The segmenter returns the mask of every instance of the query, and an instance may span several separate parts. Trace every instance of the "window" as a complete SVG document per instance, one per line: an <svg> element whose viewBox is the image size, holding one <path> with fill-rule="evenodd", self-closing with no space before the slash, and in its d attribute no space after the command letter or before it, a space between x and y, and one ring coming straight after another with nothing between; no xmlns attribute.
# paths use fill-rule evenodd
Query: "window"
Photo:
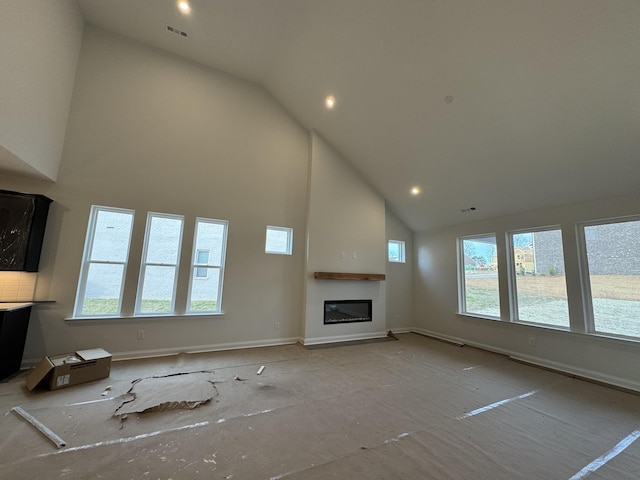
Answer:
<svg viewBox="0 0 640 480"><path fill-rule="evenodd" d="M196 222L192 262L192 269L187 306L187 313L221 313L221 301L227 234L228 225L226 221L200 218L196 218Z"/></svg>
<svg viewBox="0 0 640 480"><path fill-rule="evenodd" d="M272 254L292 255L292 245L293 229L287 227L267 226L266 230L265 253Z"/></svg>
<svg viewBox="0 0 640 480"><path fill-rule="evenodd" d="M636 337L640 337L640 219L607 223L582 225L590 296L589 330L601 333Z"/></svg>
<svg viewBox="0 0 640 480"><path fill-rule="evenodd" d="M197 257L196 264L208 264L209 254L209 250L204 250L198 249L196 253ZM207 278L208 274L208 269L201 267L196 267L195 278Z"/></svg>
<svg viewBox="0 0 640 480"><path fill-rule="evenodd" d="M128 259L134 216L134 211L130 210L97 206L92 206L85 244L74 313L74 317L116 316L120 315L124 280Z"/></svg>
<svg viewBox="0 0 640 480"><path fill-rule="evenodd" d="M510 234L512 254L512 271L515 276L515 300L514 305L515 317L516 321L531 322L569 328L569 318L561 229L549 229L514 233Z"/></svg>
<svg viewBox="0 0 640 480"><path fill-rule="evenodd" d="M176 292L183 289L178 288L178 273L182 247L184 216L159 213L148 213L135 303L124 305L124 311L133 311L135 316L214 313L221 313L221 301L228 223L223 220L197 218L191 257L191 271L186 302L186 311L176 312ZM108 207L92 206L87 233L73 317L121 317L123 308L123 295L135 214L133 210Z"/></svg>
<svg viewBox="0 0 640 480"><path fill-rule="evenodd" d="M405 242L397 240L388 240L388 261L398 263L405 263Z"/></svg>
<svg viewBox="0 0 640 480"><path fill-rule="evenodd" d="M136 314L144 315L153 314L170 314L174 313L176 286L184 218L182 216L154 213L149 213L148 217L140 271L140 276L136 306Z"/></svg>
<svg viewBox="0 0 640 480"><path fill-rule="evenodd" d="M460 312L492 317L500 317L499 284L497 268L497 251L495 234L459 239L460 305Z"/></svg>

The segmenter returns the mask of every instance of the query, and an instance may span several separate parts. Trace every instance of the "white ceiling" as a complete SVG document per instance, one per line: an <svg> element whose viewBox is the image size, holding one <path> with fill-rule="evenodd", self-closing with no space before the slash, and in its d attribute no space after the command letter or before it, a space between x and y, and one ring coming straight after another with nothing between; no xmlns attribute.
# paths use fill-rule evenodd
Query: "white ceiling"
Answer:
<svg viewBox="0 0 640 480"><path fill-rule="evenodd" d="M635 192L640 188L640 1L632 0L191 0L192 12L188 17L179 13L174 0L78 0L82 12L87 22L261 84L307 128L316 130L362 173L410 228L417 231L462 222ZM329 113L322 101L330 93L337 98L337 107ZM188 39L166 32L166 24L188 31ZM421 186L422 194L413 198L408 192L413 185ZM478 207L473 213L460 213L463 207Z"/></svg>

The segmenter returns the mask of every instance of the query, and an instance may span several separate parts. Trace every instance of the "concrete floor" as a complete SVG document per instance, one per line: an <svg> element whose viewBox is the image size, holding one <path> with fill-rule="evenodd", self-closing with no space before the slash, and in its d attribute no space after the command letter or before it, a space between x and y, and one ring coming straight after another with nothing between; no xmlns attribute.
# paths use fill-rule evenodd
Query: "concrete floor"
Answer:
<svg viewBox="0 0 640 480"><path fill-rule="evenodd" d="M230 479L472 479L476 480L521 479L640 479L640 400L638 396L513 362L502 356L467 347L455 346L413 334L404 334L396 341L315 349L293 345L113 363L110 378L56 391L27 391L24 386L25 372L0 385L0 478L5 479ZM112 417L134 380L139 377L212 369L216 395L210 402L192 410L176 410ZM59 450L35 429L9 410L17 405L23 407L66 441L67 446ZM256 375L259 366L266 365L263 374Z"/></svg>

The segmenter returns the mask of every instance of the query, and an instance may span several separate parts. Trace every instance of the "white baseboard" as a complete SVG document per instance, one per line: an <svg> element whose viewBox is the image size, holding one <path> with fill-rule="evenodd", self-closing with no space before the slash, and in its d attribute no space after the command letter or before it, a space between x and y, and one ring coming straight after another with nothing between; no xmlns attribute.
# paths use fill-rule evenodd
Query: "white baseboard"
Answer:
<svg viewBox="0 0 640 480"><path fill-rule="evenodd" d="M111 352L113 361L117 361L138 359L177 355L181 353L205 353L210 352L251 348L285 345L298 343L302 340L298 337L291 337L289 338L284 338L254 341L225 343L193 346L182 348L178 347L120 352ZM33 367L39 363L41 359L24 359L21 365L22 369Z"/></svg>
<svg viewBox="0 0 640 480"><path fill-rule="evenodd" d="M471 342L461 338L441 334L422 329L416 328L412 332L434 338L450 342L462 346L466 345L507 356L513 360L553 370L568 375L633 391L640 392L640 383L619 377L609 375L596 371L580 368L575 366L553 361L540 357L533 356L477 342Z"/></svg>
<svg viewBox="0 0 640 480"><path fill-rule="evenodd" d="M414 332L416 329L412 327L404 327L400 328L389 328L389 332L390 330L393 334L397 334L410 333Z"/></svg>
<svg viewBox="0 0 640 480"><path fill-rule="evenodd" d="M292 337L288 338L275 339L241 342L235 342L205 345L193 346L185 348L173 348L135 351L127 352L118 352L113 354L113 360L115 361L164 356L174 355L182 353L203 353L230 350L285 345L298 343L301 339L297 337Z"/></svg>
<svg viewBox="0 0 640 480"><path fill-rule="evenodd" d="M412 328L411 332L447 342L447 343L451 343L458 346L465 346L465 341L456 337L452 337L447 335L443 335L438 333L418 328Z"/></svg>
<svg viewBox="0 0 640 480"><path fill-rule="evenodd" d="M305 338L301 339L301 343L306 346L333 343L373 339L386 337L388 332L384 331L380 332L357 334L342 335L334 336Z"/></svg>
<svg viewBox="0 0 640 480"><path fill-rule="evenodd" d="M284 345L300 343L304 345L311 345L380 338L387 336L388 331L368 334L360 334L326 337L321 337L306 339L299 337L295 337L245 342L236 342L194 346L185 348L175 347L160 349L152 349L118 352L111 352L113 361L127 360L158 357L176 355L182 353L204 353L209 352L250 348ZM35 366L43 359L39 358L22 359L21 369L27 369ZM390 330L395 334L406 333L411 333L417 329L409 328L394 329Z"/></svg>
<svg viewBox="0 0 640 480"><path fill-rule="evenodd" d="M509 356L511 359L533 365L561 372L565 374L605 384L622 388L627 390L631 390L636 392L640 392L640 383L590 370L582 369L577 367L526 355L518 353Z"/></svg>

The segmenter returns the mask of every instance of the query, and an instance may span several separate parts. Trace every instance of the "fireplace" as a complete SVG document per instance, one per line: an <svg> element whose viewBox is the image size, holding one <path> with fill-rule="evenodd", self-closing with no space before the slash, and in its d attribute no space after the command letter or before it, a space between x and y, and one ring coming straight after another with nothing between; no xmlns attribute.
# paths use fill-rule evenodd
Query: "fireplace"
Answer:
<svg viewBox="0 0 640 480"><path fill-rule="evenodd" d="M324 302L324 324L336 324L362 322L372 322L372 300L331 300Z"/></svg>

